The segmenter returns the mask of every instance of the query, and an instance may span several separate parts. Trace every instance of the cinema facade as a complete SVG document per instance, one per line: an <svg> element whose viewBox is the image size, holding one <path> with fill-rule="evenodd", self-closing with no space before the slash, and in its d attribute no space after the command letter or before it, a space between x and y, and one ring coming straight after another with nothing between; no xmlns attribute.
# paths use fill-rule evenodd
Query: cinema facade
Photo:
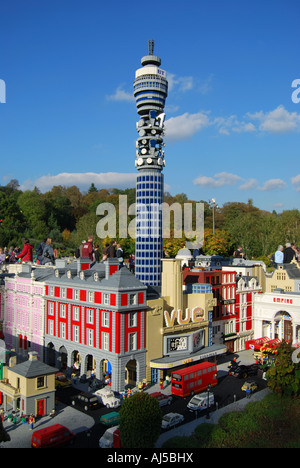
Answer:
<svg viewBox="0 0 300 468"><path fill-rule="evenodd" d="M274 339L278 338L295 344L300 342L300 293L286 292L282 290L278 290L271 293L258 294L254 296L253 318L254 330L254 338L267 337Z"/></svg>

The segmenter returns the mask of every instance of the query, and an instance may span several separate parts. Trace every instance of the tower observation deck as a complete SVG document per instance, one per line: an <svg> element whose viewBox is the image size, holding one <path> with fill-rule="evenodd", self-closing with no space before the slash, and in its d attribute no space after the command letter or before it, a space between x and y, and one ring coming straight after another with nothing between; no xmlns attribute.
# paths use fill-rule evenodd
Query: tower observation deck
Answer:
<svg viewBox="0 0 300 468"><path fill-rule="evenodd" d="M164 186L162 170L165 164L164 157L164 123L165 115L164 110L165 102L168 92L168 84L165 70L160 69L161 59L154 55L154 40L148 41L149 53L141 59L142 68L136 70L134 85L134 94L138 113L140 118L136 126L139 135L136 142L136 155L135 166L139 172L137 177L136 206L136 237L135 270L136 277L144 284L152 286L160 286L161 272L161 259L163 255L162 230L162 209Z"/></svg>

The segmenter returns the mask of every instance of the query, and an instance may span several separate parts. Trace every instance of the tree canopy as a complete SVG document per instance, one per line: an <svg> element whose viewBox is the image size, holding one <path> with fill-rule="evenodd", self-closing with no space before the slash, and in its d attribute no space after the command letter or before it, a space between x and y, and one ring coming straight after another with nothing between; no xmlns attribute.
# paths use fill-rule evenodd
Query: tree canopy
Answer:
<svg viewBox="0 0 300 468"><path fill-rule="evenodd" d="M115 207L117 222L116 238L123 245L125 256L134 252L134 239L129 236L125 238L119 238L119 220L120 214L127 216L127 225L134 220L135 216L128 212L129 207L135 203L136 192L134 188L122 190L114 188L109 189L99 188L92 182L87 192L81 192L77 186L66 187L62 186L53 186L48 192L42 193L37 189L21 191L17 180L12 180L5 186L0 186L0 247L21 245L24 238L28 238L36 247L43 237L52 236L55 245L64 251L73 250L90 234L94 235L95 242L101 250L105 241L97 236L97 224L101 218L96 212L97 206L102 203L110 203ZM300 211L296 209L284 211L280 214L261 210L253 205L252 199L248 203L236 202L228 202L214 210L214 227L212 210L208 202L201 200L189 200L186 194L182 193L173 196L167 191L164 196L164 203L182 208L182 221L184 221L184 204L192 204L194 217L196 203L204 203L204 253L210 255L217 254L225 256L231 256L238 244L242 246L248 259L271 255L277 249L278 245L293 242L300 244ZM175 256L179 249L184 247L186 240L184 231L180 238L174 236L174 215L170 214L170 237L164 239L164 248L171 256ZM127 197L127 214L119 204L120 195Z"/></svg>

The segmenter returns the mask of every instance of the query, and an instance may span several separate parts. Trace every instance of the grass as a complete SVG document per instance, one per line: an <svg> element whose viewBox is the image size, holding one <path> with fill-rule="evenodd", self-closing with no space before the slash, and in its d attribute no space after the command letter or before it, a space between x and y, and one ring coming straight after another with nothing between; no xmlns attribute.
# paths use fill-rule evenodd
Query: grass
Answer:
<svg viewBox="0 0 300 468"><path fill-rule="evenodd" d="M261 401L255 402L251 402L245 407L244 411L225 413L219 420L218 425L205 423L199 425L195 430L193 435L189 437L175 437L168 440L164 443L163 448L300 448L300 397L294 398L280 398L274 394L269 394Z"/></svg>

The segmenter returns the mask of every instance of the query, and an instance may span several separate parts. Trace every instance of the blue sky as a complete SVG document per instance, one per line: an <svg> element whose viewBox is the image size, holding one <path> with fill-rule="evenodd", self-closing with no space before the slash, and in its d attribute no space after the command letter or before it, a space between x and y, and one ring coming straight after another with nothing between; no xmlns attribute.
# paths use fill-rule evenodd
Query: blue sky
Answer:
<svg viewBox="0 0 300 468"><path fill-rule="evenodd" d="M18 180L23 191L37 185L43 193L54 185L77 185L84 192L93 181L97 188L110 187L126 188L135 186L136 171L134 166L137 114L132 92L135 70L140 67L140 58L148 53L148 39L155 39L155 54L161 57L163 69L168 72L169 90L166 106L165 188L172 194L184 193L195 201L215 199L220 206L227 202L252 200L261 209L280 211L299 207L300 183L299 145L300 125L300 102L293 102L292 95L300 97L300 3L296 0L164 0L160 2L80 0L2 0L0 7L1 26L0 73L0 122L1 186L13 178ZM3 82L5 86L5 100L3 96Z"/></svg>

